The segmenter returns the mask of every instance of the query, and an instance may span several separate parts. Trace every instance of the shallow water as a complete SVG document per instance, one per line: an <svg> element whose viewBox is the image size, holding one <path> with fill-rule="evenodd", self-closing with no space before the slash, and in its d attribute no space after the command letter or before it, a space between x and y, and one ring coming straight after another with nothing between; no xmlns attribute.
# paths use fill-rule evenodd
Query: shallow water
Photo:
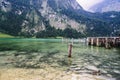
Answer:
<svg viewBox="0 0 120 80"><path fill-rule="evenodd" d="M108 49L97 47L88 46L84 43L79 43L81 42L75 43L73 45L72 54L72 58L68 58L68 44L70 43L64 42L63 43L61 39L18 39L10 38L12 39L7 39L3 38L5 39L0 39L0 68L3 69L12 69L16 68L27 69L46 69L48 66L53 68L56 69L62 70L66 72L71 72L76 74L77 75L81 75L85 74L90 75L96 75L97 73L95 74L93 73L100 70L99 77L102 77L106 78L101 80L120 80L120 50L118 49ZM76 78L75 80L77 80ZM96 78L95 80L97 80Z"/></svg>

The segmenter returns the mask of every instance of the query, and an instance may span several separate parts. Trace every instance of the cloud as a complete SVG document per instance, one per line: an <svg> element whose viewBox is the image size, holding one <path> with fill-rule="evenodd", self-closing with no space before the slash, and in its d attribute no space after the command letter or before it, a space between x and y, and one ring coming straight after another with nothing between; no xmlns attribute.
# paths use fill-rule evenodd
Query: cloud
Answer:
<svg viewBox="0 0 120 80"><path fill-rule="evenodd" d="M77 0L78 3L86 10L87 10L94 5L103 1L105 0Z"/></svg>

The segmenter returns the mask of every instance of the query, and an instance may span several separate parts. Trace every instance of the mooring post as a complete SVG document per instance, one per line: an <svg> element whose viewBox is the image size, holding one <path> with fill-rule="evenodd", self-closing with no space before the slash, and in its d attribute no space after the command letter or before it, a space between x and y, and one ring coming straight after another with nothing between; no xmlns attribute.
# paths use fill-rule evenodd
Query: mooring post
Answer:
<svg viewBox="0 0 120 80"><path fill-rule="evenodd" d="M73 56L71 55L72 53L72 44L69 44L68 53L68 57L69 57Z"/></svg>
<svg viewBox="0 0 120 80"><path fill-rule="evenodd" d="M115 47L116 41L116 37L114 37L113 40L113 47Z"/></svg>
<svg viewBox="0 0 120 80"><path fill-rule="evenodd" d="M96 41L96 45L99 46L99 38L95 38L98 39Z"/></svg>
<svg viewBox="0 0 120 80"><path fill-rule="evenodd" d="M108 38L106 36L105 41L106 41L105 44L105 48L108 48Z"/></svg>
<svg viewBox="0 0 120 80"><path fill-rule="evenodd" d="M91 38L91 44L93 47L94 42L94 38Z"/></svg>

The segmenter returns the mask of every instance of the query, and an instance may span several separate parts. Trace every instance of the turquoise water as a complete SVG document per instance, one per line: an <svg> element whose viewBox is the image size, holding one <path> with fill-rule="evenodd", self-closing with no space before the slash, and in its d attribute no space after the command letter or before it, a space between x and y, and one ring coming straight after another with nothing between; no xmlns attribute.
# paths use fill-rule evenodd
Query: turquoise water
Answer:
<svg viewBox="0 0 120 80"><path fill-rule="evenodd" d="M104 49L106 48L88 46L84 43L79 43L81 42L75 43L73 44L72 53L72 58L68 58L68 48L69 42L62 42L62 40L60 39L13 39L15 38L7 39L4 38L0 39L0 68L45 68L45 65L49 65L54 68L62 68L63 70L70 71L81 74L86 73L90 73L96 70L100 70L102 75L109 77L116 78L116 80L120 80L120 49L114 49L116 48L110 49Z"/></svg>

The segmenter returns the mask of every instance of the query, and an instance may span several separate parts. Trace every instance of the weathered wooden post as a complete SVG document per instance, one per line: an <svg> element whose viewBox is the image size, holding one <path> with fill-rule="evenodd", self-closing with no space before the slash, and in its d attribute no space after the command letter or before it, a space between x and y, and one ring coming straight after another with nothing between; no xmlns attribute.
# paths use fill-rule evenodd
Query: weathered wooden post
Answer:
<svg viewBox="0 0 120 80"><path fill-rule="evenodd" d="M72 52L72 44L69 44L68 53L68 55L69 59L72 55L71 56Z"/></svg>
<svg viewBox="0 0 120 80"><path fill-rule="evenodd" d="M96 42L97 40L96 45L99 46L99 38L97 38Z"/></svg>
<svg viewBox="0 0 120 80"><path fill-rule="evenodd" d="M119 47L120 45L120 38L118 38L120 37L116 38L115 45L117 47Z"/></svg>
<svg viewBox="0 0 120 80"><path fill-rule="evenodd" d="M110 49L111 48L110 43L110 39L108 38L106 38L106 43L105 48Z"/></svg>
<svg viewBox="0 0 120 80"><path fill-rule="evenodd" d="M91 44L93 47L94 42L94 38L91 38Z"/></svg>
<svg viewBox="0 0 120 80"><path fill-rule="evenodd" d="M116 41L116 37L114 37L113 40L113 45L115 48Z"/></svg>
<svg viewBox="0 0 120 80"><path fill-rule="evenodd" d="M106 36L105 41L105 48L108 48L108 38Z"/></svg>

